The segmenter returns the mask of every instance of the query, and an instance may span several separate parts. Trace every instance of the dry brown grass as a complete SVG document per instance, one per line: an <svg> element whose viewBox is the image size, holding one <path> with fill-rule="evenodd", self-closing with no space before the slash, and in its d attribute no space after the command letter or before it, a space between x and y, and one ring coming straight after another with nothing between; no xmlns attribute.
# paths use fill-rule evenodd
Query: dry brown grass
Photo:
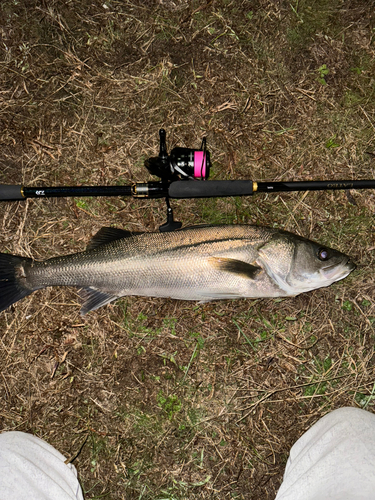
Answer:
<svg viewBox="0 0 375 500"><path fill-rule="evenodd" d="M174 201L175 215L185 225L204 222L251 223L281 227L312 238L351 254L359 267L349 278L330 287L287 300L229 301L201 305L158 299L126 298L81 318L76 291L68 289L38 291L0 316L0 429L26 430L44 438L73 460L88 499L163 499L208 498L273 499L279 486L290 446L313 423L330 410L349 404L373 410L375 289L373 277L375 196L371 191L266 195L240 199ZM112 184L146 180L143 160L158 151L158 128L167 128L169 146L197 147L205 134L214 163L212 179L297 180L327 178L375 178L374 138L375 118L374 3L366 1L331 2L215 1L203 4L193 1L5 1L0 6L0 121L0 182L30 185ZM1 250L42 259L83 249L92 235L102 226L113 225L139 231L155 231L165 218L164 202L121 199L63 199L1 204ZM330 70L321 83L323 64Z"/></svg>

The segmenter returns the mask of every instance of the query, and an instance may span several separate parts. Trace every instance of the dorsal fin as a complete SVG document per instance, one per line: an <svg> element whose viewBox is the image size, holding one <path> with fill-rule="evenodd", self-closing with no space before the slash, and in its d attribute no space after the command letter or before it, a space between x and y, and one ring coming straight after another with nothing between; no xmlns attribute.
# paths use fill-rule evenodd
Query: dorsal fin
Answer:
<svg viewBox="0 0 375 500"><path fill-rule="evenodd" d="M130 237L135 234L141 234L139 233L132 232L125 230L116 228L108 227L103 227L96 233L90 241L86 249L87 250L91 250L101 245L117 240L128 237Z"/></svg>

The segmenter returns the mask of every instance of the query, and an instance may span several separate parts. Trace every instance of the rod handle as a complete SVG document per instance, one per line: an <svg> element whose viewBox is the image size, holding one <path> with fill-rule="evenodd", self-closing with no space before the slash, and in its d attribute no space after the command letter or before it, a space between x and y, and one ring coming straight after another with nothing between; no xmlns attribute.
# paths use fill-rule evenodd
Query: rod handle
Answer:
<svg viewBox="0 0 375 500"><path fill-rule="evenodd" d="M244 180L224 181L219 180L205 181L197 181L185 180L183 181L175 181L170 184L168 192L170 198L195 198L216 197L237 196L252 195L254 191L253 181Z"/></svg>
<svg viewBox="0 0 375 500"><path fill-rule="evenodd" d="M0 201L6 201L23 200L25 199L22 193L22 186L20 185L0 185Z"/></svg>

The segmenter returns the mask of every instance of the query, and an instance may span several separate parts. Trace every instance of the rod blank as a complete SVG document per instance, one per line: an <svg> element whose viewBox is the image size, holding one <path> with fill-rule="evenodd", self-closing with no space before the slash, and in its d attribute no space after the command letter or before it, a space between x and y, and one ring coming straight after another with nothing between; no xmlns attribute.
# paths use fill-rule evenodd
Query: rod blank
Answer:
<svg viewBox="0 0 375 500"><path fill-rule="evenodd" d="M30 198L104 196L128 196L148 198L158 198L165 197L185 199L190 198L203 198L237 196L250 196L257 192L267 193L278 192L305 191L355 189L375 189L375 180L343 180L288 182L255 182L248 180L214 180L210 181L186 180L178 180L170 183L164 181L141 183L136 183L131 186L71 186L49 187L24 187L20 185L0 185L0 201L15 201Z"/></svg>
<svg viewBox="0 0 375 500"><path fill-rule="evenodd" d="M300 191L332 190L353 189L375 189L375 180L360 180L356 181L348 180L331 180L329 181L312 181L290 182L261 182L257 183L257 192L277 192Z"/></svg>

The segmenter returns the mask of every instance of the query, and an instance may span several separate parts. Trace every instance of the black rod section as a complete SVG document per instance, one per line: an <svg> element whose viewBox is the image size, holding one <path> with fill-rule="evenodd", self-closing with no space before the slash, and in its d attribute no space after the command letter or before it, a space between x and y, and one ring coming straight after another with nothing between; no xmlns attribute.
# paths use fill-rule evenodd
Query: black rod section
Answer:
<svg viewBox="0 0 375 500"><path fill-rule="evenodd" d="M333 190L350 189L375 189L375 180L360 180L356 181L348 180L332 180L330 181L312 181L290 182L257 182L254 191L261 192L276 192L299 191Z"/></svg>
<svg viewBox="0 0 375 500"><path fill-rule="evenodd" d="M132 192L131 186L59 186L55 187L22 187L22 193L24 198L33 198L56 197L74 197L97 196L131 196Z"/></svg>
<svg viewBox="0 0 375 500"><path fill-rule="evenodd" d="M168 192L168 185L162 182L150 182L146 183L136 183L131 186L68 186L46 187L26 187L19 185L0 185L0 201L7 201L24 200L28 198L72 197L102 197L125 196L129 196L149 198L158 198L165 197Z"/></svg>
<svg viewBox="0 0 375 500"><path fill-rule="evenodd" d="M20 185L0 185L0 201L8 201L23 200L30 198L104 196L128 196L148 198L160 198L168 196L172 198L200 198L234 196L248 196L258 192L266 193L277 192L329 190L356 189L375 189L375 180L361 180L355 181L347 180L287 182L256 182L245 180L228 181L224 180L202 181L184 180L170 183L164 181L160 182L135 183L131 186L71 186L49 187L24 187Z"/></svg>

